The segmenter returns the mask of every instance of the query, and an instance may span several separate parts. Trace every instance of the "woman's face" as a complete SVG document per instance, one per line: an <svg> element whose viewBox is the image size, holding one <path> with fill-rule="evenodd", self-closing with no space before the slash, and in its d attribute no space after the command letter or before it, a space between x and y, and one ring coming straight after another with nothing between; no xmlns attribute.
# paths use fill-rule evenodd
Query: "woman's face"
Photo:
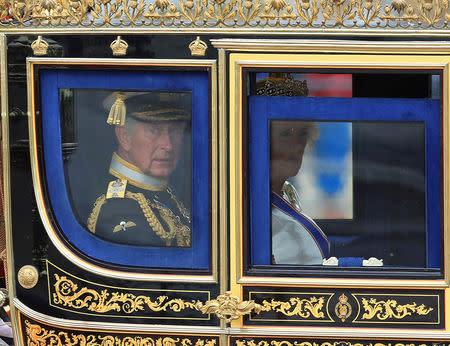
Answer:
<svg viewBox="0 0 450 346"><path fill-rule="evenodd" d="M270 134L271 142L271 174L273 179L280 179L284 181L288 178L296 175L301 167L304 151L307 144L312 123L308 122L303 122L295 120L277 120L271 122Z"/></svg>

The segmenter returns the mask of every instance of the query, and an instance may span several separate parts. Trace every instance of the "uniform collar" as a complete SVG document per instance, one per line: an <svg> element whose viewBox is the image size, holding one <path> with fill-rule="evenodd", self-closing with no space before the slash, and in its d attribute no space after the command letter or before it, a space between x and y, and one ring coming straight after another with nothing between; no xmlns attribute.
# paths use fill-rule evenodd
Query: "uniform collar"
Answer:
<svg viewBox="0 0 450 346"><path fill-rule="evenodd" d="M149 176L145 174L137 167L122 158L115 152L112 157L109 172L114 176L118 178L127 180L130 184L143 189L154 191L163 190L167 188L167 181L159 179Z"/></svg>

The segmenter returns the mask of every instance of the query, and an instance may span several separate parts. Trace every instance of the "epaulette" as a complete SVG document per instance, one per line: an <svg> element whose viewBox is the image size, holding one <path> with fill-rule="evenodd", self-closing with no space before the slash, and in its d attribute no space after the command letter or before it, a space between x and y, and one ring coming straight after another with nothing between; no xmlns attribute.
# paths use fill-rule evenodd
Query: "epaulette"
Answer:
<svg viewBox="0 0 450 346"><path fill-rule="evenodd" d="M87 221L87 226L90 232L95 233L97 221L102 207L105 204L107 199L118 198L124 198L126 192L127 180L123 179L118 179L110 182L108 185L106 196L103 194L97 198L95 202L92 210Z"/></svg>
<svg viewBox="0 0 450 346"><path fill-rule="evenodd" d="M126 188L127 184L127 180L123 179L112 180L108 185L108 187L106 195L106 199L115 198L124 198L125 196Z"/></svg>

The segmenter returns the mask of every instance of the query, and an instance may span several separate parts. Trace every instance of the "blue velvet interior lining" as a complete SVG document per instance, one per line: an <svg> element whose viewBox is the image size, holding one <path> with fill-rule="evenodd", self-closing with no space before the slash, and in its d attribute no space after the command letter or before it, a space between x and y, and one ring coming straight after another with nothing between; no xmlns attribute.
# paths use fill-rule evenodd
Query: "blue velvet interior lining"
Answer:
<svg viewBox="0 0 450 346"><path fill-rule="evenodd" d="M438 100L406 99L346 98L305 98L262 96L249 96L249 165L251 247L251 264L256 265L269 265L271 261L271 242L270 219L271 211L269 177L269 119L301 119L323 121L420 121L425 123L426 159L426 215L427 237L427 268L441 268L441 170L440 141L441 136L440 123L440 105Z"/></svg>
<svg viewBox="0 0 450 346"><path fill-rule="evenodd" d="M84 253L96 259L121 265L169 268L204 269L210 268L210 227L209 212L210 208L209 171L209 77L207 72L187 71L70 71L42 70L40 74L42 102L43 146L45 160L46 176L41 178L46 179L52 208L57 222L71 243ZM98 238L82 227L75 217L68 196L64 173L62 152L59 95L59 88L85 88L108 89L192 91L192 160L193 164L192 183L194 187L192 199L192 218L193 232L191 248L158 248L124 245L108 242Z"/></svg>

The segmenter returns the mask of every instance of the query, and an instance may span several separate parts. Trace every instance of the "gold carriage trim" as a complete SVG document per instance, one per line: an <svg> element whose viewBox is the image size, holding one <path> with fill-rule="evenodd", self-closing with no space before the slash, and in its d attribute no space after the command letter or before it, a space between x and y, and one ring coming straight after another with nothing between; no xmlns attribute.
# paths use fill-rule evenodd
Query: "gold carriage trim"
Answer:
<svg viewBox="0 0 450 346"><path fill-rule="evenodd" d="M416 302L414 302L407 304L400 304L394 299L382 300L378 301L377 299L373 298L367 299L363 297L361 301L365 312L362 317L362 320L375 320L382 321L390 319L396 319L400 320L408 316L415 315L427 315L435 309L431 307L427 307L423 304L418 305Z"/></svg>
<svg viewBox="0 0 450 346"><path fill-rule="evenodd" d="M216 299L210 300L204 303L200 302L196 302L196 308L204 314L209 314L213 313L220 319L225 321L225 323L229 323L233 320L240 318L242 316L250 314L253 312L259 314L261 310L261 306L257 304L252 300L246 301L242 301L239 297L232 295L231 291L227 291L225 294L219 295Z"/></svg>
<svg viewBox="0 0 450 346"><path fill-rule="evenodd" d="M286 294L281 292L249 292L251 298L258 293L260 294L259 299L255 299L261 306L261 316L255 317L251 315L250 320L265 321L274 321L271 319L267 319L265 313L275 313L289 317L291 321L330 322L344 322L348 320L355 310L357 311L356 316L352 317L351 323L383 323L387 324L396 323L439 324L439 295L420 295L427 299L422 303L418 303L413 300L418 297L412 295L404 295L400 300L395 296L389 296L383 295L384 300L378 300L373 297L358 297L358 292L351 295L360 308L354 309L350 303L349 299L345 294L333 293L323 293L323 296L317 296L299 292L297 296L290 296L280 300L264 298L269 294L275 295ZM332 308L329 303L334 296L339 300ZM334 313L337 319L330 317ZM428 316L425 319L421 316Z"/></svg>
<svg viewBox="0 0 450 346"><path fill-rule="evenodd" d="M323 297L317 297L313 296L308 299L302 299L298 297L293 297L288 300L290 301L282 301L270 300L272 301L263 300L262 305L261 311L267 312L274 311L282 314L286 316L297 316L301 317L305 319L312 317L311 316L317 319L325 319L325 315L322 309L324 308L325 298Z"/></svg>
<svg viewBox="0 0 450 346"><path fill-rule="evenodd" d="M145 295L137 295L127 292L111 291L105 288L100 291L77 284L67 277L54 274L55 282L53 285L54 291L52 295L53 304L77 310L85 310L96 313L106 313L112 311L129 315L147 309L151 311L156 312L171 310L175 312L179 312L186 309L196 310L197 301L186 301L179 298L169 299L169 297L164 295L159 296L153 299Z"/></svg>
<svg viewBox="0 0 450 346"><path fill-rule="evenodd" d="M368 341L367 342L363 341L349 341L343 340L337 341L327 340L321 341L315 340L314 342L298 340L292 340L280 339L274 340L272 339L257 341L253 339L248 340L248 339L241 340L237 339L235 342L236 346L375 346L373 345L380 346L426 346L427 344L423 342L413 342L409 341L401 342L382 342L378 341L375 343Z"/></svg>
<svg viewBox="0 0 450 346"><path fill-rule="evenodd" d="M86 331L86 332L66 330L62 331L44 327L39 324L33 323L28 320L25 320L26 345L64 345L79 346L88 344L92 346L109 345L141 345L188 346L212 346L216 345L216 340L199 337L194 337L193 339L174 336L144 336L146 335L138 336L127 334L112 335L95 331Z"/></svg>
<svg viewBox="0 0 450 346"><path fill-rule="evenodd" d="M162 0L94 0L90 1L72 0L49 1L45 0L7 0L0 4L0 28L19 27L29 28L50 27L55 28L72 26L103 28L137 27L141 29L155 27L178 29L203 27L210 30L218 30L231 31L236 28L246 28L253 30L268 28L295 32L301 34L303 29L307 30L314 29L321 30L372 29L390 31L402 30L414 32L418 30L450 30L449 0L443 0L326 0L182 0L178 1Z"/></svg>

